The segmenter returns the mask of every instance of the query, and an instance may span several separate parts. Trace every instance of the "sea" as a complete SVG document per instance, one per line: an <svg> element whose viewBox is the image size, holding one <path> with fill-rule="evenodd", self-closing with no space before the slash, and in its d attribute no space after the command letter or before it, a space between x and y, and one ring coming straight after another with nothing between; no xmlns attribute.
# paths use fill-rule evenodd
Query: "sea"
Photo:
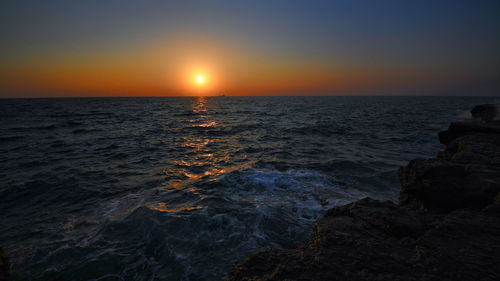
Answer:
<svg viewBox="0 0 500 281"><path fill-rule="evenodd" d="M400 186L396 171L411 159L431 157L444 148L438 141L437 132L447 129L450 122L472 118L469 112L473 105L498 102L499 97L196 97L170 98L92 98L0 99L0 246L9 256L12 280L222 280L235 261L261 249L296 247L308 241L315 221L328 209L366 197L396 201Z"/></svg>

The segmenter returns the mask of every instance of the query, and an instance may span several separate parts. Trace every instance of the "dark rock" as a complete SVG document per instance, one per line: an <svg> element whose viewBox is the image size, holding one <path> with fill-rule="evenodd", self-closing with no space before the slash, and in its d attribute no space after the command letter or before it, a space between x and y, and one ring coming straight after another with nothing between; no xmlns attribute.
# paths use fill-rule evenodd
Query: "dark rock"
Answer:
<svg viewBox="0 0 500 281"><path fill-rule="evenodd" d="M498 280L500 276L500 268L494 265L500 260L500 210L481 211L461 210L444 215L430 213L388 202L382 202L367 198L357 202L330 210L324 217L316 222L314 232L309 243L301 248L292 250L271 249L255 253L234 265L226 280Z"/></svg>
<svg viewBox="0 0 500 281"><path fill-rule="evenodd" d="M309 243L297 249L270 249L254 253L245 259L235 263L226 280L500 280L500 199L500 123L491 116L491 105L475 107L473 116L489 122L453 122L448 130L439 134L440 141L447 147L436 158L414 160L398 171L402 187L399 197L399 203L383 202L367 198L347 205L328 210L323 218L317 221Z"/></svg>
<svg viewBox="0 0 500 281"><path fill-rule="evenodd" d="M476 106L471 110L472 116L473 118L477 118L487 122L494 121L492 120L498 119L499 115L499 109L500 105L490 104L483 104L485 105L480 105Z"/></svg>
<svg viewBox="0 0 500 281"><path fill-rule="evenodd" d="M0 250L0 281L6 281L10 279L9 269L10 267L7 254L5 252L1 247Z"/></svg>
<svg viewBox="0 0 500 281"><path fill-rule="evenodd" d="M482 208L493 203L495 195L500 191L500 175L498 169L464 164L459 164L439 159L423 159L421 160L413 160L404 168L400 168L399 175L402 185L402 189L399 195L400 204L437 211L449 211L460 208Z"/></svg>
<svg viewBox="0 0 500 281"><path fill-rule="evenodd" d="M481 133L490 134L500 134L500 122L483 123L479 122L452 122L447 130L439 133L438 135L441 143L447 145L452 141L459 137L466 135L473 134Z"/></svg>
<svg viewBox="0 0 500 281"><path fill-rule="evenodd" d="M459 208L481 208L492 203L496 194L500 191L500 134L496 132L499 127L495 124L471 123L452 123L449 130L462 132L446 142L442 142L447 144L446 149L438 154L437 159L425 159L413 160L405 167L400 169L398 173L402 187L399 198L401 204L407 204L421 208L445 211L449 211ZM439 134L441 136L448 131Z"/></svg>

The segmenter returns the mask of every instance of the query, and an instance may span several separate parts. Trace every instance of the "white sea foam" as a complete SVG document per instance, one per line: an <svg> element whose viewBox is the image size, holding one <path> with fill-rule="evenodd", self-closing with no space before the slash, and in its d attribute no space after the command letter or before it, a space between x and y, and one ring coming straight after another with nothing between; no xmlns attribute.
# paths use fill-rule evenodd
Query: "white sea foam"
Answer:
<svg viewBox="0 0 500 281"><path fill-rule="evenodd" d="M470 111L471 110L457 110L457 115L459 119L468 120L472 119L472 115Z"/></svg>
<svg viewBox="0 0 500 281"><path fill-rule="evenodd" d="M253 205L257 208L262 208L266 206L274 208L284 208L303 219L313 220L318 218L322 211L333 206L347 203L363 196L363 194L354 190L348 190L341 187L326 176L314 171L308 170L290 170L283 172L273 169L249 169L241 171L235 171L223 176L220 181L227 187L225 191L228 197L235 202L248 203Z"/></svg>

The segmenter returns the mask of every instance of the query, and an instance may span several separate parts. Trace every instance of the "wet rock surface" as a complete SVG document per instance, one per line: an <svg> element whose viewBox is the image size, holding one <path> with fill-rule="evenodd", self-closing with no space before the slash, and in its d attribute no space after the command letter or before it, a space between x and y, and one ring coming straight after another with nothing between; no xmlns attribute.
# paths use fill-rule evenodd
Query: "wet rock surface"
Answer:
<svg viewBox="0 0 500 281"><path fill-rule="evenodd" d="M440 140L447 147L434 158L414 160L398 171L402 187L398 203L378 201L368 198L340 207L332 208L317 222L309 243L297 249L270 249L254 253L245 259L235 263L226 280L500 280L500 188L500 123L488 117L480 121L452 123L449 130L439 134ZM473 112L474 117L480 116L477 106ZM487 105L484 110L490 113L491 106Z"/></svg>

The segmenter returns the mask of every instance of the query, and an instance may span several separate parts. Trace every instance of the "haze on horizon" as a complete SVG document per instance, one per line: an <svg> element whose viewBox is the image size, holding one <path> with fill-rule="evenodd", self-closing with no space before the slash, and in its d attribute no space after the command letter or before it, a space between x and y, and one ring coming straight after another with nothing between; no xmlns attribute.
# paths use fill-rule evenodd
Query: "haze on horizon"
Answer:
<svg viewBox="0 0 500 281"><path fill-rule="evenodd" d="M0 46L0 97L109 96L262 95L500 95L500 1L398 1L392 0L370 1L220 1L135 1L131 0L113 1L63 1L7 0L0 3L0 35L3 42Z"/></svg>

